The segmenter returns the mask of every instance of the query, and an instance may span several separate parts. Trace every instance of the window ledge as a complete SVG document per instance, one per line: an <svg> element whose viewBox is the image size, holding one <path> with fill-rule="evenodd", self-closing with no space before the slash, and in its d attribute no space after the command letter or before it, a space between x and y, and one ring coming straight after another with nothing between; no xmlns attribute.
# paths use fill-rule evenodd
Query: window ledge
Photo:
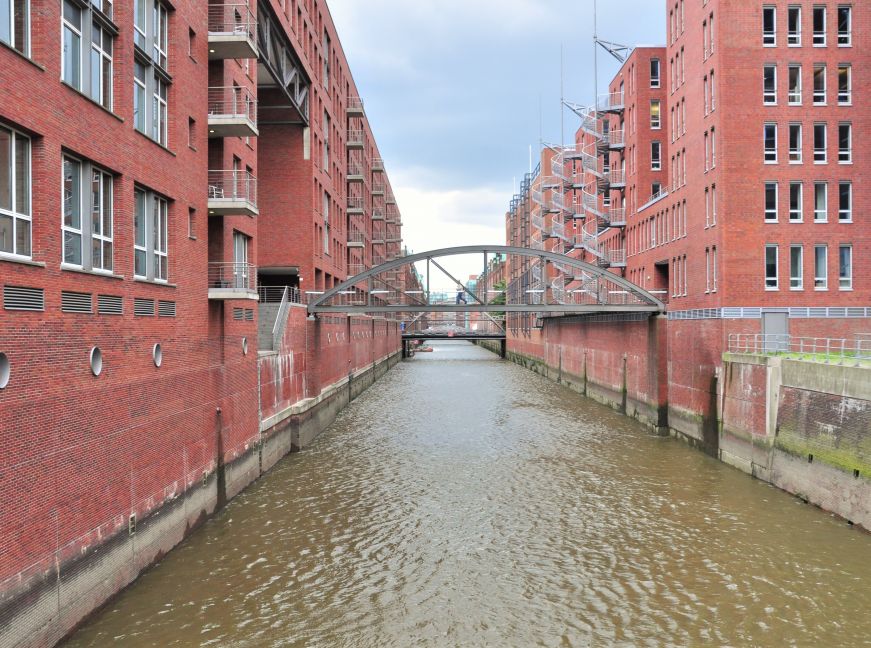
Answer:
<svg viewBox="0 0 871 648"><path fill-rule="evenodd" d="M45 268L46 264L42 262L37 262L27 258L8 255L4 254L0 254L0 262L13 263L28 266Z"/></svg>
<svg viewBox="0 0 871 648"><path fill-rule="evenodd" d="M65 264L61 264L60 269L65 272L69 272L116 280L124 280L124 276L106 272L102 272L78 267Z"/></svg>
<svg viewBox="0 0 871 648"><path fill-rule="evenodd" d="M134 131L142 137L156 146L168 153L174 157L177 157L177 154L166 146L160 143L141 131L134 127Z"/></svg>
<svg viewBox="0 0 871 648"><path fill-rule="evenodd" d="M140 278L134 278L134 282L152 285L169 288L176 289L178 285L165 282Z"/></svg>
<svg viewBox="0 0 871 648"><path fill-rule="evenodd" d="M64 86L89 102L107 114L111 116L123 124L125 122L124 118L104 106L86 94L71 85L62 79L61 80L61 85Z"/></svg>
<svg viewBox="0 0 871 648"><path fill-rule="evenodd" d="M46 68L18 50L14 48L8 44L4 42L0 41L0 46L16 55L20 58L32 65L41 71L45 72Z"/></svg>

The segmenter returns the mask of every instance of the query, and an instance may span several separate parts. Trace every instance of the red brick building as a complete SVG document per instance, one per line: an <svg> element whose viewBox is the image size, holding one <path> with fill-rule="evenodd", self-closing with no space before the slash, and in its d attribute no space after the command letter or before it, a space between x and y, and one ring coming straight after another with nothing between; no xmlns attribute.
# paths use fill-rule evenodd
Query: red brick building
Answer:
<svg viewBox="0 0 871 648"><path fill-rule="evenodd" d="M0 3L0 167L0 441L0 486L7 495L0 502L0 643L52 643L176 542L224 497L231 497L275 461L264 449L285 411L303 398L322 398L336 383L400 350L397 321L333 318L313 335L300 307L278 310L282 295L324 291L375 261L399 254L401 220L384 167L325 0L263 0L256 2L5 0Z"/></svg>

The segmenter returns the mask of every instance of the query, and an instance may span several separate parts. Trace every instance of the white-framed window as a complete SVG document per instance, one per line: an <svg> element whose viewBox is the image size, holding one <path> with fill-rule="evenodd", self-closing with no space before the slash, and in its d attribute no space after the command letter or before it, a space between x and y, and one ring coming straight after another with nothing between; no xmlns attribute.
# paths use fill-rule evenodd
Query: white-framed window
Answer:
<svg viewBox="0 0 871 648"><path fill-rule="evenodd" d="M163 146L168 146L168 98L170 79L168 72L168 48L169 14L168 8L159 0L135 0L134 11L134 111L134 127L141 132Z"/></svg>
<svg viewBox="0 0 871 648"><path fill-rule="evenodd" d="M93 0L85 6L71 0L63 0L62 31L62 81L85 94L110 111L113 106L113 65L114 29L111 25L112 3L107 0ZM86 52L82 43L91 43Z"/></svg>
<svg viewBox="0 0 871 648"><path fill-rule="evenodd" d="M326 110L324 111L323 130L323 146L324 148L323 153L323 168L328 174L330 171L330 142L331 120Z"/></svg>
<svg viewBox="0 0 871 648"><path fill-rule="evenodd" d="M814 222L821 223L828 221L828 184L825 182L816 182L814 185Z"/></svg>
<svg viewBox="0 0 871 648"><path fill-rule="evenodd" d="M852 164L852 124L848 122L843 122L839 124L838 136L839 150L839 163L844 164Z"/></svg>
<svg viewBox="0 0 871 648"><path fill-rule="evenodd" d="M803 222L803 183L799 182L791 182L790 185L789 222Z"/></svg>
<svg viewBox="0 0 871 648"><path fill-rule="evenodd" d="M30 53L30 11L29 0L0 0L0 40L27 57Z"/></svg>
<svg viewBox="0 0 871 648"><path fill-rule="evenodd" d="M827 101L827 77L826 79L827 68L825 63L819 63L814 65L813 80L813 103L816 105L826 105Z"/></svg>
<svg viewBox="0 0 871 648"><path fill-rule="evenodd" d="M710 248L705 247L705 262L706 264L705 268L706 272L706 276L705 293L709 293L711 289L711 282L710 259Z"/></svg>
<svg viewBox="0 0 871 648"><path fill-rule="evenodd" d="M819 164L823 164L827 163L827 123L815 123L813 128L814 138L814 163Z"/></svg>
<svg viewBox="0 0 871 648"><path fill-rule="evenodd" d="M852 68L850 64L840 64L838 68L838 105L852 105Z"/></svg>
<svg viewBox="0 0 871 648"><path fill-rule="evenodd" d="M838 26L838 47L848 47L852 45L852 7L848 5L842 5L837 8Z"/></svg>
<svg viewBox="0 0 871 648"><path fill-rule="evenodd" d="M168 281L169 232L168 227L168 200L151 191L138 187L134 191L134 277L141 279L162 282Z"/></svg>
<svg viewBox="0 0 871 648"><path fill-rule="evenodd" d="M813 43L814 47L825 47L826 43L827 15L825 6L815 5L813 8Z"/></svg>
<svg viewBox="0 0 871 648"><path fill-rule="evenodd" d="M763 22L762 26L763 36L763 45L767 47L772 47L776 46L776 7L772 6L763 6Z"/></svg>
<svg viewBox="0 0 871 648"><path fill-rule="evenodd" d="M168 91L167 81L156 69L154 73L154 78L152 102L152 123L151 138L163 145L166 146L168 142L168 101L167 95Z"/></svg>
<svg viewBox="0 0 871 648"><path fill-rule="evenodd" d="M767 222L777 222L778 218L778 182L766 182L764 186L764 220Z"/></svg>
<svg viewBox="0 0 871 648"><path fill-rule="evenodd" d="M788 46L793 47L801 46L801 6L788 6L788 23L787 42Z"/></svg>
<svg viewBox="0 0 871 648"><path fill-rule="evenodd" d="M323 236L323 250L324 254L329 255L330 253L330 233L331 229L330 212L330 197L328 192L324 191L322 198L322 212L324 221Z"/></svg>
<svg viewBox="0 0 871 648"><path fill-rule="evenodd" d="M716 95L715 74L714 70L710 70L710 108L711 112L715 111L716 107Z"/></svg>
<svg viewBox="0 0 871 648"><path fill-rule="evenodd" d="M24 258L30 258L32 254L31 155L31 142L28 137L13 130L0 126L0 255L7 255Z"/></svg>
<svg viewBox="0 0 871 648"><path fill-rule="evenodd" d="M168 37L168 12L166 6L159 2L154 2L153 7L152 43L153 47L152 59L156 65L165 70L167 69Z"/></svg>
<svg viewBox="0 0 871 648"><path fill-rule="evenodd" d="M712 292L717 292L718 277L717 254L717 249L715 245L712 249Z"/></svg>
<svg viewBox="0 0 871 648"><path fill-rule="evenodd" d="M839 247L839 288L842 290L852 290L853 278L852 252L853 248L851 244L841 244Z"/></svg>
<svg viewBox="0 0 871 648"><path fill-rule="evenodd" d="M114 268L113 176L88 161L65 155L63 159L62 188L62 210L63 264L88 270L112 273Z"/></svg>
<svg viewBox="0 0 871 648"><path fill-rule="evenodd" d="M800 64L790 64L788 67L788 105L801 105L802 101L802 68Z"/></svg>
<svg viewBox="0 0 871 648"><path fill-rule="evenodd" d="M661 85L661 61L657 58L652 58L650 61L650 88L659 88Z"/></svg>
<svg viewBox="0 0 871 648"><path fill-rule="evenodd" d="M852 222L853 208L853 191L852 182L846 181L839 182L839 222Z"/></svg>
<svg viewBox="0 0 871 648"><path fill-rule="evenodd" d="M138 61L134 61L134 94L133 98L134 116L134 127L141 132L146 133L147 95L147 90L146 67Z"/></svg>
<svg viewBox="0 0 871 648"><path fill-rule="evenodd" d="M711 147L711 167L712 169L716 167L716 133L714 128L712 127L710 131Z"/></svg>
<svg viewBox="0 0 871 648"><path fill-rule="evenodd" d="M706 131L704 134L704 152L705 156L704 161L704 171L708 172L710 168L709 158L710 160L710 150L709 133Z"/></svg>
<svg viewBox="0 0 871 648"><path fill-rule="evenodd" d="M765 281L764 285L766 290L778 290L779 285L778 276L778 246L775 244L769 244L765 246Z"/></svg>
<svg viewBox="0 0 871 648"><path fill-rule="evenodd" d="M793 164L798 164L802 163L802 125L799 123L791 123L789 126L789 162Z"/></svg>
<svg viewBox="0 0 871 648"><path fill-rule="evenodd" d="M711 215L712 219L710 224L714 227L717 223L717 189L716 185L711 185L711 209L712 207Z"/></svg>
<svg viewBox="0 0 871 648"><path fill-rule="evenodd" d="M774 64L766 64L763 68L763 105L777 105L777 66Z"/></svg>
<svg viewBox="0 0 871 648"><path fill-rule="evenodd" d="M705 189L705 226L706 228L710 227L710 190L707 186Z"/></svg>
<svg viewBox="0 0 871 648"><path fill-rule="evenodd" d="M764 126L764 162L767 164L774 164L778 161L777 138L777 123L766 123Z"/></svg>
<svg viewBox="0 0 871 648"><path fill-rule="evenodd" d="M146 49L147 37L147 32L148 0L133 0L134 8L134 43L139 47L144 50Z"/></svg>
<svg viewBox="0 0 871 648"><path fill-rule="evenodd" d="M703 60L707 60L708 56L709 56L708 51L708 35L707 20L704 20L702 24L703 36Z"/></svg>
<svg viewBox="0 0 871 648"><path fill-rule="evenodd" d="M650 127L657 130L661 128L661 100L651 100L650 105Z"/></svg>
<svg viewBox="0 0 871 648"><path fill-rule="evenodd" d="M790 290L803 290L803 245L790 245Z"/></svg>
<svg viewBox="0 0 871 648"><path fill-rule="evenodd" d="M653 141L651 144L651 170L657 171L661 169L662 164L661 157L661 143L658 141Z"/></svg>
<svg viewBox="0 0 871 648"><path fill-rule="evenodd" d="M826 245L814 245L814 290L828 290L828 249Z"/></svg>

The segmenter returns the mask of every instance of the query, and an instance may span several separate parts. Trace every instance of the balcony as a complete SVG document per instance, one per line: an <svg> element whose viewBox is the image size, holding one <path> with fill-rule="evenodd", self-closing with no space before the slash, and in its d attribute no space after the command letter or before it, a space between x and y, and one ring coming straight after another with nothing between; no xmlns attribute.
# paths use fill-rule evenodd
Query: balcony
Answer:
<svg viewBox="0 0 871 648"><path fill-rule="evenodd" d="M373 196L378 195L385 195L385 185L382 183L374 183L372 188L372 192Z"/></svg>
<svg viewBox="0 0 871 648"><path fill-rule="evenodd" d="M348 103L347 113L348 117L364 117L364 105L362 100L358 97L352 97L354 98L349 98Z"/></svg>
<svg viewBox="0 0 871 648"><path fill-rule="evenodd" d="M238 137L245 137L258 136L257 121L257 103L253 93L247 88L235 87L211 87L208 91L208 120L209 138Z"/></svg>
<svg viewBox="0 0 871 648"><path fill-rule="evenodd" d="M384 210L380 208L374 208L372 214L372 221L383 221L385 218Z"/></svg>
<svg viewBox="0 0 871 648"><path fill-rule="evenodd" d="M364 264L348 264L348 277L349 279L366 271L369 268Z"/></svg>
<svg viewBox="0 0 871 648"><path fill-rule="evenodd" d="M257 206L257 182L255 177L246 171L238 170L209 170L208 175L208 210L210 216L221 215L242 215L255 216L259 213Z"/></svg>
<svg viewBox="0 0 871 648"><path fill-rule="evenodd" d="M348 130L347 133L346 145L348 149L355 149L362 150L364 147L364 130Z"/></svg>
<svg viewBox="0 0 871 648"><path fill-rule="evenodd" d="M385 170L383 158L374 158L372 161L372 172L382 172Z"/></svg>
<svg viewBox="0 0 871 648"><path fill-rule="evenodd" d="M364 212L364 200L362 197L352 196L347 197L347 215L362 215Z"/></svg>
<svg viewBox="0 0 871 648"><path fill-rule="evenodd" d="M616 93L611 93L599 96L597 100L597 111L601 113L619 113L623 112L625 106L624 95L621 91Z"/></svg>
<svg viewBox="0 0 871 648"><path fill-rule="evenodd" d="M245 299L258 300L258 295L256 282L257 272L255 266L248 263L226 262L208 262L208 299L213 300Z"/></svg>
<svg viewBox="0 0 871 648"><path fill-rule="evenodd" d="M209 60L236 59L246 59L257 58L258 50L256 42L257 22L253 12L247 2L238 2L234 3L208 4L208 28Z"/></svg>
<svg viewBox="0 0 871 648"><path fill-rule="evenodd" d="M364 182L364 173L362 164L358 163L349 163L348 168L348 172L347 181L350 183L360 183Z"/></svg>
<svg viewBox="0 0 871 648"><path fill-rule="evenodd" d="M362 229L353 228L348 230L347 239L348 248L363 248L365 245L365 233Z"/></svg>
<svg viewBox="0 0 871 648"><path fill-rule="evenodd" d="M391 194L389 194L386 199L386 203L389 205L395 205L396 203L395 197Z"/></svg>

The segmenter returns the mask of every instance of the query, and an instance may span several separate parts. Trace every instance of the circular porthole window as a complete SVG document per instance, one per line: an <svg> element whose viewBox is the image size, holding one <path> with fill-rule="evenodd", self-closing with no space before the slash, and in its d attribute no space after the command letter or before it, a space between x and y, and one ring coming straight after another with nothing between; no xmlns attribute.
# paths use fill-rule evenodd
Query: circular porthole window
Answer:
<svg viewBox="0 0 871 648"><path fill-rule="evenodd" d="M162 363L162 349L161 344L158 343L153 346L153 361L155 366L159 368Z"/></svg>
<svg viewBox="0 0 871 648"><path fill-rule="evenodd" d="M248 355L248 342L247 337L243 337L242 340L242 350L244 355Z"/></svg>
<svg viewBox="0 0 871 648"><path fill-rule="evenodd" d="M9 383L11 372L11 366L8 357L5 353L0 353L0 389L4 389Z"/></svg>
<svg viewBox="0 0 871 648"><path fill-rule="evenodd" d="M103 367L103 358L102 353L99 347L93 347L90 352L90 367L94 376L98 376L101 374Z"/></svg>

